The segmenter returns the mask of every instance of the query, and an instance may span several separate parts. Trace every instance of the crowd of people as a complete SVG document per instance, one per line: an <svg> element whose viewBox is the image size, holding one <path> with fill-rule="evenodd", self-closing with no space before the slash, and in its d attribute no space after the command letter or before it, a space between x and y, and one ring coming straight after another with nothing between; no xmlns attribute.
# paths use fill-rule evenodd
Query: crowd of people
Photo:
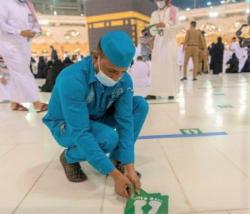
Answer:
<svg viewBox="0 0 250 214"><path fill-rule="evenodd" d="M79 55L74 55L70 56L67 54L65 54L63 59L61 60L58 56L56 49L55 50L53 46L51 46L52 51L51 52L50 60L45 56L40 56L36 59L32 57L31 62L31 70L35 78L40 79L46 79L44 85L40 86L39 87L42 92L51 92L53 89L56 79L62 70L67 67L73 64L74 63L78 62L83 59L83 56Z"/></svg>
<svg viewBox="0 0 250 214"><path fill-rule="evenodd" d="M163 31L153 31L154 26L153 23L157 23L162 16L170 18L169 14L163 15L167 8L158 8L158 10L153 13L150 27L143 30L139 45L138 45L134 64L131 69L131 74L133 78L137 94L144 95L148 99L166 98L172 100L178 94L179 82L188 80L188 71L192 71L193 81L196 81L198 75L206 74L210 73L216 75L223 73L233 73L250 72L250 59L249 52L247 47L241 47L240 41L235 37L233 37L231 43L226 45L224 43L222 37L218 37L216 43L211 43L208 47L206 39L206 32L198 29L196 21L192 21L186 33L185 41L176 48L175 36L179 28L178 23L171 20L165 20L160 27ZM177 14L177 9L171 9L176 11L172 13ZM168 26L166 30L163 26Z"/></svg>
<svg viewBox="0 0 250 214"><path fill-rule="evenodd" d="M218 38L216 43L212 43L208 46L206 41L205 32L196 29L197 22L193 21L190 28L187 32L185 42L179 45L177 52L177 56L171 52L167 54L173 57L172 61L180 67L168 70L176 71L176 75L172 75L175 77L182 73L184 77L179 80L184 81L187 80L188 71L192 71L193 75L193 80L196 81L198 75L211 73L215 75L222 73L229 73L250 72L249 67L249 58L247 48L242 48L236 38L234 36L230 45L226 47L221 37ZM152 89L154 87L154 91L159 91L156 87L152 85L152 77L153 69L157 69L152 64L152 53L155 39L147 28L141 32L142 34L135 58L129 71L134 81L136 87L140 94L147 97L147 99L156 99L161 96L147 95ZM51 92L54 86L57 77L63 69L72 64L80 61L84 58L80 54L69 56L68 54L64 54L63 59L60 59L55 48L51 45L51 51L50 60L45 56L41 56L36 59L32 57L31 62L31 70L36 79L46 79L45 84L39 87L42 92ZM155 74L153 79L159 84L159 78L163 79L162 85L170 85L166 91L174 91L167 94L173 96L167 96L171 101L177 93L178 89L173 90L173 85L166 83L162 73L157 78ZM163 68L161 63L159 68ZM176 77L175 81L179 81ZM168 69L169 67L170 63L168 63Z"/></svg>
<svg viewBox="0 0 250 214"><path fill-rule="evenodd" d="M127 71L132 63L135 52L135 47L133 41L129 35L123 31L119 30L108 32L101 37L97 49L82 60L75 56L71 59L65 56L62 62L55 49L51 45L51 54L49 62L42 56L38 59L37 72L33 68L36 61L31 54L31 41L42 30L37 18L35 8L30 0L12 0L6 1L0 0L1 4L0 17L0 67L0 102L8 100L12 111L30 111L22 103L32 103L37 113L47 112L43 119L43 123L48 127L55 140L64 150L60 156L60 161L66 176L70 182L83 182L88 179L79 162L88 161L100 174L112 176L114 183L114 189L117 194L128 198L131 192L129 187L133 185L139 192L141 187L140 174L135 169L135 144L148 113L148 104L143 97L134 96L132 81ZM39 91L35 77L46 78L45 84L40 88L44 91L52 91L49 104L39 101Z"/></svg>

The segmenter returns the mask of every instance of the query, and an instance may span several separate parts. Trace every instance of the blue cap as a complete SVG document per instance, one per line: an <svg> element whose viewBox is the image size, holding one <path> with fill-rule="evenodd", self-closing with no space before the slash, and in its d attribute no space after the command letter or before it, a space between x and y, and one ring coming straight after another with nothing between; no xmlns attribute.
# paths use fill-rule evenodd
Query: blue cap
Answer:
<svg viewBox="0 0 250 214"><path fill-rule="evenodd" d="M118 30L116 31L112 31L105 34L101 37L100 43L103 53L108 60L114 65L118 67L129 67L131 64L135 54L135 47L133 42L129 35L122 31Z"/></svg>

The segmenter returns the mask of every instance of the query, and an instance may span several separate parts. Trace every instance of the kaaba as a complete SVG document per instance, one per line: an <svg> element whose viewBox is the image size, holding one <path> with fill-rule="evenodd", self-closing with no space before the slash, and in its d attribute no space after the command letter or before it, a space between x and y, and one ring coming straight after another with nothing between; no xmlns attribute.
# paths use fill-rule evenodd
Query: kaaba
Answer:
<svg viewBox="0 0 250 214"><path fill-rule="evenodd" d="M85 0L85 12L87 19L88 27L89 41L90 51L96 49L100 38L105 32L115 30L123 30L127 32L132 38L135 44L137 45L141 31L149 24L150 20L150 14L157 8L152 0Z"/></svg>

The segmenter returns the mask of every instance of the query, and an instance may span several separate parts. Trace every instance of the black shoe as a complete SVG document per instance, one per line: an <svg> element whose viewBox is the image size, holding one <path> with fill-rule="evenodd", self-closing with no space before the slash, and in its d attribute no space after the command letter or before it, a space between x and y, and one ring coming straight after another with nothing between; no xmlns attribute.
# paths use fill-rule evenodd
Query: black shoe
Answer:
<svg viewBox="0 0 250 214"><path fill-rule="evenodd" d="M80 164L78 163L70 164L66 162L65 155L65 151L61 154L60 159L60 161L64 169L66 176L70 182L79 183L79 182L83 182L87 180L87 176L86 175L81 168Z"/></svg>
<svg viewBox="0 0 250 214"><path fill-rule="evenodd" d="M187 80L187 77L184 77L180 80L183 81Z"/></svg>
<svg viewBox="0 0 250 214"><path fill-rule="evenodd" d="M175 97L174 96L170 96L169 95L168 100L174 100Z"/></svg>
<svg viewBox="0 0 250 214"><path fill-rule="evenodd" d="M144 98L147 100L156 100L157 98L157 96L153 95L148 95Z"/></svg>
<svg viewBox="0 0 250 214"><path fill-rule="evenodd" d="M115 165L116 169L119 170L123 175L125 173L125 169L123 165L118 161L117 161ZM140 174L137 170L136 173L139 178L141 178L142 177L141 172Z"/></svg>
<svg viewBox="0 0 250 214"><path fill-rule="evenodd" d="M197 81L197 79L195 78L193 78L193 81Z"/></svg>

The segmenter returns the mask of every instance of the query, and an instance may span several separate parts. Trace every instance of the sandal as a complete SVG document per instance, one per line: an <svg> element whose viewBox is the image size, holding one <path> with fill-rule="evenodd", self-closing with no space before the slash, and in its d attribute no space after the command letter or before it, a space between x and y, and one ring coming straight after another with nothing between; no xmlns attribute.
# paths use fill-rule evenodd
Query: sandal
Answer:
<svg viewBox="0 0 250 214"><path fill-rule="evenodd" d="M42 104L42 105L40 109L35 112L40 113L47 111L48 109L48 104L44 104L46 103Z"/></svg>
<svg viewBox="0 0 250 214"><path fill-rule="evenodd" d="M85 174L81 168L80 164L78 163L71 164L67 163L66 159L65 158L65 151L61 154L60 159L60 161L62 165L66 176L69 181L72 182L77 183L86 181L88 179L86 174Z"/></svg>
<svg viewBox="0 0 250 214"><path fill-rule="evenodd" d="M14 111L26 112L30 110L29 109L19 104L15 104L17 105L11 109Z"/></svg>

